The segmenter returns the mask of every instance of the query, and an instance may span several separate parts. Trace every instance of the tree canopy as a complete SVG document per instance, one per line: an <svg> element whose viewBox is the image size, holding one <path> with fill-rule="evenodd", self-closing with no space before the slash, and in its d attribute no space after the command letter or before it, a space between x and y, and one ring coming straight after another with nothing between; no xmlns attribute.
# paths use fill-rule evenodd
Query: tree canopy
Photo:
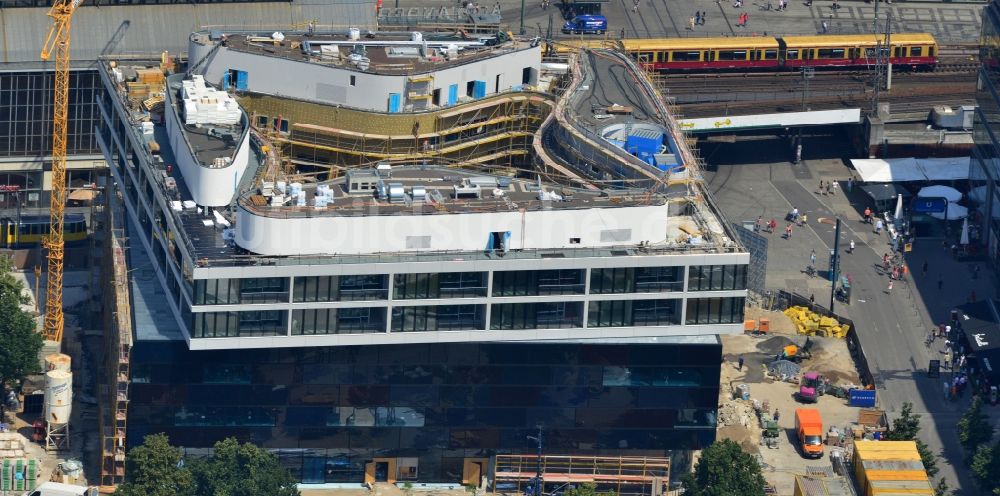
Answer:
<svg viewBox="0 0 1000 496"><path fill-rule="evenodd" d="M978 446L972 457L970 465L971 470L977 482L984 492L990 492L1000 495L1000 441L992 446L984 444Z"/></svg>
<svg viewBox="0 0 1000 496"><path fill-rule="evenodd" d="M273 454L250 443L240 444L234 437L215 443L212 455L208 458L193 464L193 470L198 488L198 493L215 496L298 496L295 482L287 470L280 466L277 459Z"/></svg>
<svg viewBox="0 0 1000 496"><path fill-rule="evenodd" d="M278 462L277 458L267 451L249 443L241 444L235 439L231 438L216 443L210 456L203 459L185 459L179 449L172 447L164 434L146 436L143 444L131 450L126 459L126 482L117 489L115 496L298 496L295 480Z"/></svg>
<svg viewBox="0 0 1000 496"><path fill-rule="evenodd" d="M128 454L126 460L126 482L118 487L115 496L194 496L196 492L192 472L181 464L182 454L180 450L170 445L168 437L164 433L145 436L143 444L132 449Z"/></svg>
<svg viewBox="0 0 1000 496"><path fill-rule="evenodd" d="M41 372L38 355L43 345L43 339L37 331L36 322L32 315L22 309L20 305L29 303L31 299L24 293L24 284L12 275L14 267L12 259L7 256L0 256L0 386L10 381L23 379L27 375Z"/></svg>
<svg viewBox="0 0 1000 496"><path fill-rule="evenodd" d="M991 440L994 431L989 419L986 414L982 411L982 396L976 396L968 410L963 414L957 425L959 438L961 445L971 454L975 454L979 446L987 443Z"/></svg>
<svg viewBox="0 0 1000 496"><path fill-rule="evenodd" d="M755 458L743 451L738 444L731 440L725 439L714 443L703 450L693 473L685 474L683 481L686 496L764 496L765 481L759 464Z"/></svg>

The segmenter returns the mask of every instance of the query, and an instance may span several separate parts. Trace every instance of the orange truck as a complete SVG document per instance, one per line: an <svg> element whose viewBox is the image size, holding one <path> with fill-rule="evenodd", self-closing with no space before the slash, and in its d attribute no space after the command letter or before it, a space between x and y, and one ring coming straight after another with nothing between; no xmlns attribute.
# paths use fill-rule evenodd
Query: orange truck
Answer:
<svg viewBox="0 0 1000 496"><path fill-rule="evenodd" d="M823 447L822 440L823 426L821 416L819 411L815 409L803 409L795 409L795 428L802 455L807 458L819 458L823 456Z"/></svg>

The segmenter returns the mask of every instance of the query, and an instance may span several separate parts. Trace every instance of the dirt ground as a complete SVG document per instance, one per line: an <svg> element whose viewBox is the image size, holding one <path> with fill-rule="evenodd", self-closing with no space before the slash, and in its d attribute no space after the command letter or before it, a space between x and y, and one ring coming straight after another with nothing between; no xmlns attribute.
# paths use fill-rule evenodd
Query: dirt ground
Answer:
<svg viewBox="0 0 1000 496"><path fill-rule="evenodd" d="M772 334L762 337L743 335L722 337L725 362L722 366L718 437L731 439L739 443L749 453L759 453L764 465L764 477L776 487L778 495L792 495L795 474L805 474L808 467L831 467L829 456L832 447L827 446L825 456L817 461L801 458L794 442L794 412L796 408L807 407L820 410L824 423L824 432L834 425L843 431L857 420L859 409L847 406L847 400L828 395L820 398L817 404L803 405L794 398L799 384L773 380L765 375L766 366L785 345L793 343L802 346L806 337L793 334L794 328L788 318L778 312L762 312L758 310L747 314L748 319L764 316L771 319ZM845 340L830 338L811 338L813 357L800 363L803 372L812 371L820 372L836 385L844 386L861 384ZM761 405L767 401L769 412L780 411L778 424L782 431L776 450L760 446L761 434L758 418L752 405L755 400ZM742 383L749 385L750 400L733 399L736 386ZM737 370L738 357L744 358L743 370Z"/></svg>

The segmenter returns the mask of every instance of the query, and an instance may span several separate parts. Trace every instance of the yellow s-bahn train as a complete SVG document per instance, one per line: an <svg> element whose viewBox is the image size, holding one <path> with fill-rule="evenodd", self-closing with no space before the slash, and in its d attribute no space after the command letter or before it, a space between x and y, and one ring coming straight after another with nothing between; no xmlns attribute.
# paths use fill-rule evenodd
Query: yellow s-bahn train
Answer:
<svg viewBox="0 0 1000 496"><path fill-rule="evenodd" d="M0 246L11 248L27 247L41 244L45 236L49 235L50 227L50 217L46 215L22 215L19 219L7 217L0 219ZM66 214L64 220L64 241L68 244L85 241L88 235L85 217L81 214Z"/></svg>

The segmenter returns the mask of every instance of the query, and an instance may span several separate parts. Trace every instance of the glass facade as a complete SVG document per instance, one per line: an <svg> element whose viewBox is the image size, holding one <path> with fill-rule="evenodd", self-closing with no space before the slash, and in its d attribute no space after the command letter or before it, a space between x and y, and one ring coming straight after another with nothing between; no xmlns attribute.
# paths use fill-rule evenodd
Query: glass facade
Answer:
<svg viewBox="0 0 1000 496"><path fill-rule="evenodd" d="M449 273L430 273L396 274L394 278L394 285L393 298L400 300L409 299L481 297L487 296L488 272L451 272Z"/></svg>
<svg viewBox="0 0 1000 496"><path fill-rule="evenodd" d="M416 306L394 307L392 311L392 332L448 331L453 330L483 330L485 325L485 305L437 305L433 306Z"/></svg>
<svg viewBox="0 0 1000 496"><path fill-rule="evenodd" d="M727 324L742 323L744 318L745 297L730 297L728 298L688 298L685 323L689 325L718 324Z"/></svg>
<svg viewBox="0 0 1000 496"><path fill-rule="evenodd" d="M604 294L682 291L684 290L684 266L671 266L669 267L639 267L594 269L591 271L590 290L591 294Z"/></svg>
<svg viewBox="0 0 1000 496"><path fill-rule="evenodd" d="M51 134L53 77L52 72L0 72L0 157L26 157L49 156L53 142ZM100 155L100 151L93 131L101 119L95 97L104 91L97 71L71 71L69 93L67 150L69 154ZM0 6L8 7L8 2L1 2Z"/></svg>
<svg viewBox="0 0 1000 496"><path fill-rule="evenodd" d="M532 303L493 304L491 311L491 322L490 329L495 330L544 329L582 327L583 307L583 302L540 302Z"/></svg>
<svg viewBox="0 0 1000 496"><path fill-rule="evenodd" d="M138 342L133 349L133 377L127 439L137 445L146 434L163 432L193 455L230 436L275 450L283 464L303 483L363 482L365 464L380 456L407 460L420 482L460 482L464 458L504 453L533 453L535 448L525 437L544 427L546 454L665 456L671 449L698 449L714 442L721 344L500 343L402 345L208 351L188 351L183 342Z"/></svg>
<svg viewBox="0 0 1000 496"><path fill-rule="evenodd" d="M1000 6L993 2L984 9L980 48L981 65L977 95L977 106L973 130L974 145L971 156L969 197L976 203L978 213L970 214L970 238L977 238L983 244L995 270L1000 266L1000 163L998 159L1000 155Z"/></svg>
<svg viewBox="0 0 1000 496"><path fill-rule="evenodd" d="M585 271L581 269L566 269L562 270L495 271L493 275L493 296L531 296L550 295L583 294L585 290Z"/></svg>
<svg viewBox="0 0 1000 496"><path fill-rule="evenodd" d="M657 299L655 300L629 300L593 301L589 303L588 318L588 327L594 327L658 326L681 325L680 307L682 299Z"/></svg>
<svg viewBox="0 0 1000 496"><path fill-rule="evenodd" d="M295 303L308 302L383 300L387 298L388 290L388 276L379 274L373 275L316 276L295 277L293 300Z"/></svg>
<svg viewBox="0 0 1000 496"><path fill-rule="evenodd" d="M688 270L688 291L710 291L733 290L745 290L747 282L747 265L706 265L704 266L691 266Z"/></svg>
<svg viewBox="0 0 1000 496"><path fill-rule="evenodd" d="M363 307L362 308L318 309L304 309L292 311L292 317L291 334L296 335L339 334L385 332L385 323L386 309L375 307L371 308Z"/></svg>
<svg viewBox="0 0 1000 496"><path fill-rule="evenodd" d="M194 304L199 305L281 303L287 303L289 299L289 278L273 277L271 278L215 279L204 280L200 279L194 281Z"/></svg>

